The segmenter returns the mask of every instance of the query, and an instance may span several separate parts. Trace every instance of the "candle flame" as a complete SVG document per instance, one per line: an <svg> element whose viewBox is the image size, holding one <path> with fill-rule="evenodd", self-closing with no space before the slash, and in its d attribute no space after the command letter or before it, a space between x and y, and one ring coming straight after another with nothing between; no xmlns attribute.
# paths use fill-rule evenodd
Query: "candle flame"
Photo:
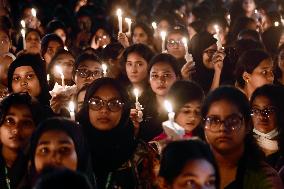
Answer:
<svg viewBox="0 0 284 189"><path fill-rule="evenodd" d="M122 16L122 12L121 9L117 9L116 14L117 12L117 16L120 16L118 17Z"/></svg>
<svg viewBox="0 0 284 189"><path fill-rule="evenodd" d="M135 89L134 87L133 92L136 98L137 97L139 96L139 91L136 87Z"/></svg>
<svg viewBox="0 0 284 189"><path fill-rule="evenodd" d="M50 76L51 75L47 74L47 81L50 81Z"/></svg>
<svg viewBox="0 0 284 189"><path fill-rule="evenodd" d="M58 73L62 76L63 75L63 71L61 67L57 65L56 64L55 68Z"/></svg>
<svg viewBox="0 0 284 189"><path fill-rule="evenodd" d="M72 101L70 101L69 104L69 108L70 112L74 112L75 110L75 103Z"/></svg>
<svg viewBox="0 0 284 189"><path fill-rule="evenodd" d="M171 103L167 100L165 100L164 103L164 105L166 109L169 113L172 112L173 112L173 108Z"/></svg>
<svg viewBox="0 0 284 189"><path fill-rule="evenodd" d="M156 22L152 22L152 26L155 31L157 28L157 23Z"/></svg>
<svg viewBox="0 0 284 189"><path fill-rule="evenodd" d="M36 17L36 12L35 8L32 8L31 11L33 17Z"/></svg>
<svg viewBox="0 0 284 189"><path fill-rule="evenodd" d="M133 23L131 22L133 21L129 18L125 18L125 21L129 24Z"/></svg>
<svg viewBox="0 0 284 189"><path fill-rule="evenodd" d="M274 21L274 26L277 27L280 25L278 21L276 21L275 23Z"/></svg>
<svg viewBox="0 0 284 189"><path fill-rule="evenodd" d="M185 47L187 44L187 40L185 36L184 38L183 36L182 41Z"/></svg>
<svg viewBox="0 0 284 189"><path fill-rule="evenodd" d="M214 28L217 34L218 32L219 34L220 29L218 24L216 24L215 23Z"/></svg>
<svg viewBox="0 0 284 189"><path fill-rule="evenodd" d="M161 33L160 34L162 39L165 40L167 34L166 31L161 31Z"/></svg>
<svg viewBox="0 0 284 189"><path fill-rule="evenodd" d="M22 19L20 23L23 28L27 27L26 26L24 19L23 21Z"/></svg>
<svg viewBox="0 0 284 189"><path fill-rule="evenodd" d="M106 64L102 64L102 66L101 66L103 70L103 73L106 74L107 70L107 65Z"/></svg>

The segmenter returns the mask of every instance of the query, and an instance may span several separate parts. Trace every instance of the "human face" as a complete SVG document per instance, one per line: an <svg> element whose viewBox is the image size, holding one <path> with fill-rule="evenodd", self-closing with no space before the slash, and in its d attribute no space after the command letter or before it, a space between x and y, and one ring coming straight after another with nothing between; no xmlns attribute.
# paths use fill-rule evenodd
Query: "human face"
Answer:
<svg viewBox="0 0 284 189"><path fill-rule="evenodd" d="M6 57L0 58L0 83L5 85L6 87L8 84L8 70L10 65L13 61L14 60L10 57L8 56L4 56Z"/></svg>
<svg viewBox="0 0 284 189"><path fill-rule="evenodd" d="M36 54L36 53L40 53L41 47L41 40L39 35L37 35L39 34L35 32L32 32L28 33L28 34L25 39L26 41L26 50L31 53Z"/></svg>
<svg viewBox="0 0 284 189"><path fill-rule="evenodd" d="M86 32L91 32L92 22L91 18L88 16L80 16L77 20L78 27L79 27L81 31Z"/></svg>
<svg viewBox="0 0 284 189"><path fill-rule="evenodd" d="M41 87L38 79L32 67L30 66L22 66L17 68L16 68L13 74L12 83L12 88L13 92L17 93L20 92L27 92L33 97L37 97L39 96L41 91Z"/></svg>
<svg viewBox="0 0 284 189"><path fill-rule="evenodd" d="M230 124L222 122L217 132L212 131L211 129L206 127L207 124L205 122L205 136L207 141L213 150L218 152L222 154L229 154L239 150L243 149L244 145L244 141L246 134L246 127L243 119L236 105L232 104L232 103L225 100L220 100L212 103L209 108L206 118L217 119L230 123ZM230 128L233 126L236 128L234 129Z"/></svg>
<svg viewBox="0 0 284 189"><path fill-rule="evenodd" d="M105 105L99 110L94 110L89 106L89 116L92 126L99 130L104 131L112 130L113 128L117 127L121 118L122 114L122 109L121 109L117 111L110 111L110 109ZM96 91L93 96L93 98L98 98L105 101L116 100L120 100L121 98L119 93L114 87L110 86L106 85L108 86L103 86Z"/></svg>
<svg viewBox="0 0 284 189"><path fill-rule="evenodd" d="M55 78L60 79L61 79L61 77L60 73L56 71L55 66L60 66L62 69L64 76L64 78L68 80L72 80L72 73L75 60L73 56L70 54L61 54L56 58L55 65L53 68L53 71Z"/></svg>
<svg viewBox="0 0 284 189"><path fill-rule="evenodd" d="M277 127L276 110L276 109L272 104L271 100L265 96L257 96L254 100L252 104L252 113L253 113L252 117L254 128L263 133L268 133ZM260 112L260 111L264 111L265 109L266 115L264 112Z"/></svg>
<svg viewBox="0 0 284 189"><path fill-rule="evenodd" d="M79 112L83 106L84 98L85 98L86 90L81 91L78 95L77 100L77 112Z"/></svg>
<svg viewBox="0 0 284 189"><path fill-rule="evenodd" d="M182 41L183 36L181 34L177 33L173 33L169 35L168 34L167 43L167 47L168 53L172 55L176 58L179 59L184 57L185 55L185 50L184 43Z"/></svg>
<svg viewBox="0 0 284 189"><path fill-rule="evenodd" d="M194 160L188 161L184 167L181 172L174 180L171 187L168 188L172 189L214 189L217 187L215 186L216 174L214 168L211 163L210 164L207 160L201 159L198 159Z"/></svg>
<svg viewBox="0 0 284 189"><path fill-rule="evenodd" d="M106 30L100 29L99 28L96 32L94 38L93 36L93 40L95 40L99 43L99 47L104 47L110 43L111 42L110 37L105 31Z"/></svg>
<svg viewBox="0 0 284 189"><path fill-rule="evenodd" d="M243 0L242 6L245 12L251 12L255 10L256 6L254 0Z"/></svg>
<svg viewBox="0 0 284 189"><path fill-rule="evenodd" d="M187 133L190 133L193 129L197 127L201 120L200 110L201 102L196 100L187 103L179 110L175 118L175 120L178 124L184 128Z"/></svg>
<svg viewBox="0 0 284 189"><path fill-rule="evenodd" d="M26 146L35 128L35 123L34 123L30 109L25 105L12 105L9 109L0 128L0 139L3 146L9 148L9 149L18 150Z"/></svg>
<svg viewBox="0 0 284 189"><path fill-rule="evenodd" d="M4 31L0 30L0 45L1 43L0 48L0 55L5 53L9 52L9 47L10 49L11 43L9 37Z"/></svg>
<svg viewBox="0 0 284 189"><path fill-rule="evenodd" d="M126 65L126 70L127 76L129 79L131 83L140 83L144 81L147 77L147 70L148 66L146 60L136 53L131 53L127 56Z"/></svg>
<svg viewBox="0 0 284 189"><path fill-rule="evenodd" d="M57 41L50 41L48 44L47 50L45 54L43 55L45 60L47 64L48 65L51 61L51 60L57 51L58 49L63 48Z"/></svg>
<svg viewBox="0 0 284 189"><path fill-rule="evenodd" d="M89 71L94 73L93 74L86 78L81 76L78 71L76 71L75 76L75 82L77 86L78 90L82 88L83 86L88 85L93 81L101 77L102 77L102 70L101 66L98 62L91 60L88 60L81 62L77 69L77 70L87 72Z"/></svg>
<svg viewBox="0 0 284 189"><path fill-rule="evenodd" d="M252 89L253 92L256 88L257 88L262 86L266 84L272 84L274 80L273 68L273 64L271 59L265 59L255 68L251 74L248 74L247 85L248 88Z"/></svg>
<svg viewBox="0 0 284 189"><path fill-rule="evenodd" d="M136 27L133 32L133 43L136 44L140 43L143 44L148 44L148 36L144 30L140 27Z"/></svg>
<svg viewBox="0 0 284 189"><path fill-rule="evenodd" d="M206 68L210 69L214 69L214 65L212 63L212 59L217 50L217 46L218 45L214 44L212 45L203 51L203 63Z"/></svg>
<svg viewBox="0 0 284 189"><path fill-rule="evenodd" d="M39 139L39 140L36 147L34 160L35 162L35 168L38 174L39 173L45 168L47 167L51 167L66 168L75 171L77 170L78 159L76 151L74 142L70 136L69 136L64 132L60 130L51 130L44 132Z"/></svg>
<svg viewBox="0 0 284 189"><path fill-rule="evenodd" d="M158 28L158 33L160 33L162 31L168 31L170 27L170 25L168 21L166 20L161 20L158 24L157 28L158 26L157 30Z"/></svg>
<svg viewBox="0 0 284 189"><path fill-rule="evenodd" d="M65 45L66 38L66 34L64 30L59 28L60 29L56 29L54 32L55 34L59 36L62 40Z"/></svg>
<svg viewBox="0 0 284 189"><path fill-rule="evenodd" d="M168 63L164 62L159 62L155 64L154 64L151 69L150 72L150 84L152 89L157 96L166 96L166 95L168 92L173 83L177 80L177 77L173 69Z"/></svg>
<svg viewBox="0 0 284 189"><path fill-rule="evenodd" d="M278 66L283 74L284 72L284 49L279 53L278 58Z"/></svg>

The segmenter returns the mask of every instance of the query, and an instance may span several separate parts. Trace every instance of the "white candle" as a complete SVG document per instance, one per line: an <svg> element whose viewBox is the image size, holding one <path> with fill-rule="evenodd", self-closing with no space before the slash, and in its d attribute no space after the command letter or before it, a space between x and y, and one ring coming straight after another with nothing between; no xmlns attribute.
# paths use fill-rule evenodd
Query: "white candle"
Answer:
<svg viewBox="0 0 284 189"><path fill-rule="evenodd" d="M23 40L23 49L26 49L26 45L25 36L26 32L25 29L21 29L21 33Z"/></svg>
<svg viewBox="0 0 284 189"><path fill-rule="evenodd" d="M280 25L278 21L276 21L275 23L274 21L274 26L277 27Z"/></svg>
<svg viewBox="0 0 284 189"><path fill-rule="evenodd" d="M34 7L33 9L32 7L31 12L33 17L36 17L37 13Z"/></svg>
<svg viewBox="0 0 284 189"><path fill-rule="evenodd" d="M22 28L25 28L26 26L26 24L24 20L21 20L20 25L21 23Z"/></svg>
<svg viewBox="0 0 284 189"><path fill-rule="evenodd" d="M134 96L135 94L136 103L139 103L138 99L139 97L139 90L136 88L134 88L133 90Z"/></svg>
<svg viewBox="0 0 284 189"><path fill-rule="evenodd" d="M119 28L119 33L122 33L123 32L122 27L122 13L121 9L117 9L118 24Z"/></svg>
<svg viewBox="0 0 284 189"><path fill-rule="evenodd" d="M164 105L168 113L168 118L174 128L174 119L175 113L173 111L172 104L167 100L165 100L164 103Z"/></svg>
<svg viewBox="0 0 284 189"><path fill-rule="evenodd" d="M167 35L166 31L161 31L160 36L161 34L162 44L162 53L165 52L166 48L165 47L165 43L166 35Z"/></svg>
<svg viewBox="0 0 284 189"><path fill-rule="evenodd" d="M157 28L157 23L156 22L152 22L152 26L154 30L155 32Z"/></svg>
<svg viewBox="0 0 284 189"><path fill-rule="evenodd" d="M63 88L65 88L65 83L63 71L61 67L57 65L58 66L55 66L56 71L61 75L62 85Z"/></svg>
<svg viewBox="0 0 284 189"><path fill-rule="evenodd" d="M220 33L220 29L219 25L215 24L214 27L214 28L216 32L216 35L215 33L214 38L218 39L217 40L216 45L217 43L217 49L220 50L222 49L222 45Z"/></svg>
<svg viewBox="0 0 284 189"><path fill-rule="evenodd" d="M104 77L108 76L107 75L107 65L106 64L102 64L103 74Z"/></svg>
<svg viewBox="0 0 284 189"><path fill-rule="evenodd" d="M47 79L48 85L50 80L50 75L48 73L47 75Z"/></svg>
<svg viewBox="0 0 284 189"><path fill-rule="evenodd" d="M70 116L71 120L75 121L75 105L73 101L70 101L69 104L69 108Z"/></svg>
<svg viewBox="0 0 284 189"><path fill-rule="evenodd" d="M187 40L184 36L182 39L182 41L184 45L186 54L190 53L188 51L188 47Z"/></svg>
<svg viewBox="0 0 284 189"><path fill-rule="evenodd" d="M131 36L131 28L132 20L129 18L125 18L126 23L127 21L128 26L128 30L127 35L130 36Z"/></svg>

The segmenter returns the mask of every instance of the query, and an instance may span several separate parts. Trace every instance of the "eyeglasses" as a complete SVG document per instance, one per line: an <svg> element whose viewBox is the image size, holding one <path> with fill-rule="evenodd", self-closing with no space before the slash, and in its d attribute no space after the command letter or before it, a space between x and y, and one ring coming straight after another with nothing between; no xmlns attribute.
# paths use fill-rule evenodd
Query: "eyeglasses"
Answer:
<svg viewBox="0 0 284 189"><path fill-rule="evenodd" d="M204 50L203 53L205 53L209 55L210 56L212 56L218 51L214 49L206 49L208 50Z"/></svg>
<svg viewBox="0 0 284 189"><path fill-rule="evenodd" d="M101 77L103 73L102 74L102 70L98 69L99 70L92 71L85 69L77 69L76 72L81 78L86 78L90 77L97 78Z"/></svg>
<svg viewBox="0 0 284 189"><path fill-rule="evenodd" d="M171 47L176 46L174 45L181 46L179 45L184 45L182 41L180 40L174 41L176 40L168 40L167 43L168 46Z"/></svg>
<svg viewBox="0 0 284 189"><path fill-rule="evenodd" d="M157 75L159 74L151 74L150 76L150 80L155 81L160 80L165 81L169 80L174 77L173 74L166 73L168 74Z"/></svg>
<svg viewBox="0 0 284 189"><path fill-rule="evenodd" d="M108 110L110 110L112 112L116 112L120 110L121 110L124 105L124 103L117 99L109 100L110 101L103 100L99 98L95 97L97 98L91 98L88 102L89 106L92 110L97 111L101 110L104 106L107 106Z"/></svg>
<svg viewBox="0 0 284 189"><path fill-rule="evenodd" d="M252 108L251 111L251 116L255 116L256 118L257 116L268 117L269 119L269 116L275 113L277 109L274 107L267 107L269 108L261 109L263 110L256 108Z"/></svg>
<svg viewBox="0 0 284 189"><path fill-rule="evenodd" d="M233 132L231 131L236 131L240 129L243 121L243 117L239 115L233 114L226 118L227 119L221 120L219 117L215 116L210 116L203 119L204 123L205 129L209 130L213 132L219 132L220 130L221 125L224 124L225 127L228 131Z"/></svg>

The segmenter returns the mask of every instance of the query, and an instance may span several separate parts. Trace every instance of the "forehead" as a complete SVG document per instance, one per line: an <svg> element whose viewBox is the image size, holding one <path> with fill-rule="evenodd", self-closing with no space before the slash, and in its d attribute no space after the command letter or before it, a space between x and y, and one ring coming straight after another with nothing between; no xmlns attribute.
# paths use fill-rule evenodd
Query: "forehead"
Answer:
<svg viewBox="0 0 284 189"><path fill-rule="evenodd" d="M1 30L0 31L0 37L5 37L9 38L8 34L5 32Z"/></svg>
<svg viewBox="0 0 284 189"><path fill-rule="evenodd" d="M257 104L261 105L259 104L264 105L270 105L272 103L270 99L266 96L262 95L255 97L255 99L253 101L253 105L259 105Z"/></svg>
<svg viewBox="0 0 284 189"><path fill-rule="evenodd" d="M74 60L74 58L71 54L65 53L58 55L57 60L67 59L71 59Z"/></svg>
<svg viewBox="0 0 284 189"><path fill-rule="evenodd" d="M109 100L115 98L119 98L121 97L120 94L113 86L109 85L103 85L105 86L101 86L93 95L93 96L98 97L104 100Z"/></svg>
<svg viewBox="0 0 284 189"><path fill-rule="evenodd" d="M37 32L33 31L32 31L28 33L27 36L28 37L36 37L40 38L39 34Z"/></svg>
<svg viewBox="0 0 284 189"><path fill-rule="evenodd" d="M260 64L256 67L259 68L264 68L269 67L273 67L273 63L271 59L269 58L267 59L266 59L260 62Z"/></svg>
<svg viewBox="0 0 284 189"><path fill-rule="evenodd" d="M143 29L142 27L138 26L134 28L134 33L146 33Z"/></svg>
<svg viewBox="0 0 284 189"><path fill-rule="evenodd" d="M225 117L230 115L233 114L239 114L241 113L238 108L236 104L227 100L221 99L223 100L217 100L219 101L212 102L208 109L208 115L217 115L221 117Z"/></svg>
<svg viewBox="0 0 284 189"><path fill-rule="evenodd" d="M95 68L96 68L96 69L101 67L100 63L96 61L92 60L87 60L80 62L80 63L78 67L79 68L83 67L86 68L90 69Z"/></svg>
<svg viewBox="0 0 284 189"><path fill-rule="evenodd" d="M168 35L168 39L179 39L183 38L183 35L179 33L172 33Z"/></svg>
<svg viewBox="0 0 284 189"><path fill-rule="evenodd" d="M30 66L19 66L21 67L17 67L14 72L14 74L17 74L25 72L34 72L33 68Z"/></svg>
<svg viewBox="0 0 284 189"><path fill-rule="evenodd" d="M201 101L197 100L192 100L194 101L190 101L186 103L185 103L183 107L198 108L200 108L201 104Z"/></svg>
<svg viewBox="0 0 284 189"><path fill-rule="evenodd" d="M165 72L174 72L174 71L172 67L169 63L165 62L159 62L157 63L152 66L150 73L151 72L162 72L160 71Z"/></svg>
<svg viewBox="0 0 284 189"><path fill-rule="evenodd" d="M31 112L27 105L23 104L14 104L13 106L12 104L8 110L7 114L24 114L26 116L32 116L31 113Z"/></svg>
<svg viewBox="0 0 284 189"><path fill-rule="evenodd" d="M48 47L49 48L57 48L61 46L60 43L59 43L56 41L52 41L54 40L50 41L49 40Z"/></svg>
<svg viewBox="0 0 284 189"><path fill-rule="evenodd" d="M96 31L96 35L103 35L107 34L105 30L101 28Z"/></svg>
<svg viewBox="0 0 284 189"><path fill-rule="evenodd" d="M43 132L38 142L39 143L43 141L67 141L71 143L72 144L74 144L72 139L65 131L59 130L50 130Z"/></svg>

